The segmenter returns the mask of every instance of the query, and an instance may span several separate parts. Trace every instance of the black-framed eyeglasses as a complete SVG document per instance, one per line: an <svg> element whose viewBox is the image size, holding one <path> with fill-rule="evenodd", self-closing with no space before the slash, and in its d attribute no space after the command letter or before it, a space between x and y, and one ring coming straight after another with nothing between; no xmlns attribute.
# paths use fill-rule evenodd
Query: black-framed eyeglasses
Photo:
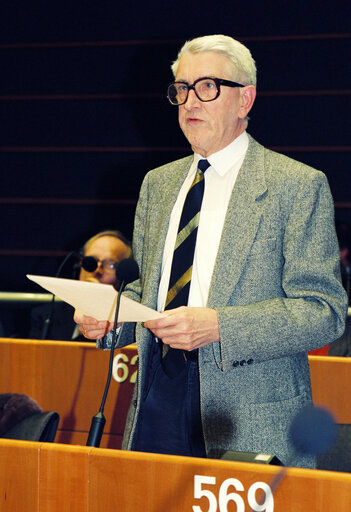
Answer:
<svg viewBox="0 0 351 512"><path fill-rule="evenodd" d="M173 82L168 86L167 97L171 104L179 106L185 104L188 98L189 91L193 89L198 99L203 102L209 102L214 100L220 96L220 86L235 87L246 87L242 84L224 79L209 77L203 77L198 79L191 85L186 82L178 81Z"/></svg>
<svg viewBox="0 0 351 512"><path fill-rule="evenodd" d="M104 272L109 273L115 273L118 262L115 261L110 259L100 260L96 258L93 256L85 256L87 257L83 257L80 264L83 269L88 272L93 272L98 268L99 262L101 265L101 267Z"/></svg>

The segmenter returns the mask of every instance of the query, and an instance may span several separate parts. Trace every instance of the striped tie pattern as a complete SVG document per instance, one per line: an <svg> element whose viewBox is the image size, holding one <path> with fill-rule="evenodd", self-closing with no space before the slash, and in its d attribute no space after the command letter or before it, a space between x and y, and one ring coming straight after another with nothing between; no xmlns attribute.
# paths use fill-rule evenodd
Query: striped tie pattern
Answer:
<svg viewBox="0 0 351 512"><path fill-rule="evenodd" d="M186 196L180 221L174 251L168 292L166 298L165 309L172 309L183 305L187 305L192 273L192 269L197 235L200 213L204 190L204 173L210 165L207 160L200 160L198 164L198 168L193 182Z"/></svg>
<svg viewBox="0 0 351 512"><path fill-rule="evenodd" d="M201 207L204 191L204 173L210 165L208 161L203 159L199 161L197 171L193 182L187 194L180 219L173 257L168 291L165 304L165 309L172 309L186 304L187 306L191 280L193 263ZM170 376L174 373L178 373L186 358L182 350L176 350L164 345L163 348L163 366L166 372Z"/></svg>

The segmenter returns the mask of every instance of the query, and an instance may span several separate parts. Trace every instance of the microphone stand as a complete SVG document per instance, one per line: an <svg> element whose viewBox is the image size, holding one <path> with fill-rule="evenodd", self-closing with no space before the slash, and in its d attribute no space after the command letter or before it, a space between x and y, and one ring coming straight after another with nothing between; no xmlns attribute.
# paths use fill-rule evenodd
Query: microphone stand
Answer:
<svg viewBox="0 0 351 512"><path fill-rule="evenodd" d="M112 342L111 343L109 365L108 375L102 400L98 413L92 418L91 425L86 446L99 447L101 440L106 420L103 413L108 392L112 375L113 361L115 346L121 335L124 326L122 325L117 337L117 332L118 314L120 306L121 295L127 281L122 281L118 294L116 308L113 330Z"/></svg>
<svg viewBox="0 0 351 512"><path fill-rule="evenodd" d="M44 340L46 339L52 318L54 310L55 300L55 294L52 294L52 298L50 304L50 311L48 316L44 321L43 327L41 335L41 339ZM60 265L55 275L55 277L59 277L63 268L65 264L68 260L75 252L76 251L70 251L66 256Z"/></svg>

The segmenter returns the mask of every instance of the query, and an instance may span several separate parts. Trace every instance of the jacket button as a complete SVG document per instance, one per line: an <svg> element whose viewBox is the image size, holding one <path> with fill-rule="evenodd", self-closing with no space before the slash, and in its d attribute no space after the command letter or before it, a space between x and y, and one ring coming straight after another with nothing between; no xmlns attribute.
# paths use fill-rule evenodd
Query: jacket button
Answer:
<svg viewBox="0 0 351 512"><path fill-rule="evenodd" d="M244 366L246 364L246 360L241 360L240 362L240 366Z"/></svg>
<svg viewBox="0 0 351 512"><path fill-rule="evenodd" d="M137 405L137 400L134 400L133 403L134 407L138 406Z"/></svg>
<svg viewBox="0 0 351 512"><path fill-rule="evenodd" d="M234 361L233 364L234 369L235 368L239 366L240 362L239 364L239 361Z"/></svg>
<svg viewBox="0 0 351 512"><path fill-rule="evenodd" d="M248 365L251 365L253 363L253 359L249 359L247 362Z"/></svg>

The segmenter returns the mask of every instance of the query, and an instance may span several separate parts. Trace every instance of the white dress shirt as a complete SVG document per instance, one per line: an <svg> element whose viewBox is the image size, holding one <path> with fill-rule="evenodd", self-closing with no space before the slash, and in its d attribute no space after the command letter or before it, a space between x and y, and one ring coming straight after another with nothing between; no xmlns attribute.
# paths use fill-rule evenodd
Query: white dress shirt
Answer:
<svg viewBox="0 0 351 512"><path fill-rule="evenodd" d="M248 147L248 135L244 131L240 136L223 149L211 155L207 159L211 165L204 174L205 182L205 187L199 222L188 303L188 306L198 307L206 306L211 279L219 246L227 209L233 188ZM163 311L167 293L175 243L181 214L187 193L192 183L197 169L198 161L204 157L195 153L193 162L186 178L181 188L172 211L164 249L160 283L158 297L158 310Z"/></svg>

